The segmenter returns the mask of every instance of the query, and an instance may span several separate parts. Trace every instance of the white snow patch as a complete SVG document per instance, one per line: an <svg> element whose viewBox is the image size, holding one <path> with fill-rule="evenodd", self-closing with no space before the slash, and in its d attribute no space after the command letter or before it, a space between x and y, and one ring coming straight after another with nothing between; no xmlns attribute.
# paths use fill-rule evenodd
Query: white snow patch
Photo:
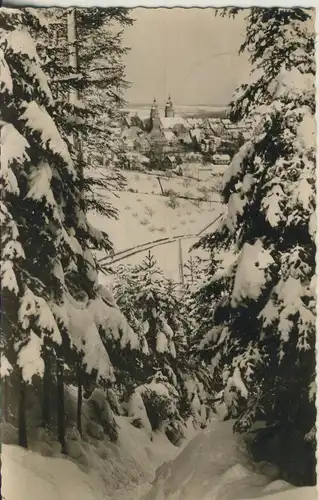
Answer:
<svg viewBox="0 0 319 500"><path fill-rule="evenodd" d="M256 469L251 462L245 450L245 446L241 437L233 434L232 427L233 421L221 422L214 420L210 426L196 435L175 458L158 469L155 480L147 494L142 496L142 500L237 500L241 499L294 500L301 498L308 500L316 500L316 488L297 488L283 481L273 480L277 472L273 466L269 466L269 478Z"/></svg>
<svg viewBox="0 0 319 500"><path fill-rule="evenodd" d="M87 370L90 374L93 370L97 370L99 375L109 379L113 379L113 371L108 354L103 344L93 316L86 304L76 301L71 295L65 296L65 303L61 306L54 305L54 311L61 319L64 322L69 334L71 343L79 353L83 353L83 362L87 366Z"/></svg>
<svg viewBox="0 0 319 500"><path fill-rule="evenodd" d="M17 295L19 290L12 262L8 260L7 260L2 264L1 269L1 284L3 288L7 288L10 292L11 291Z"/></svg>
<svg viewBox="0 0 319 500"><path fill-rule="evenodd" d="M22 62L25 66L29 76L32 76L37 82L42 92L50 99L53 98L48 84L48 78L43 71L41 67L41 62L37 53L36 45L32 37L28 31L24 29L17 29L8 33L5 38L8 44L7 50L11 50L20 57Z"/></svg>
<svg viewBox="0 0 319 500"><path fill-rule="evenodd" d="M4 88L5 89L10 93L12 93L13 87L13 83L10 69L5 59L5 57L3 49L0 49L0 75L1 89L2 93Z"/></svg>
<svg viewBox="0 0 319 500"><path fill-rule="evenodd" d="M262 199L262 205L265 210L266 218L272 227L276 227L281 220L282 216L282 209L280 206L280 201L283 200L285 196L281 186L275 184L265 198Z"/></svg>
<svg viewBox="0 0 319 500"><path fill-rule="evenodd" d="M29 179L30 184L30 188L28 193L26 197L31 198L37 201L42 199L44 196L46 199L51 191L51 187L52 171L50 167L47 163L41 162L37 166L32 168ZM55 206L55 200L54 203Z"/></svg>
<svg viewBox="0 0 319 500"><path fill-rule="evenodd" d="M309 222L309 232L310 236L315 237L317 230L317 216L315 211L311 214Z"/></svg>
<svg viewBox="0 0 319 500"><path fill-rule="evenodd" d="M266 271L273 260L269 251L264 248L261 241L258 240L252 245L245 243L240 254L237 267L231 301L232 307L236 307L238 303L247 298L255 300L259 297L262 288L266 282Z"/></svg>
<svg viewBox="0 0 319 500"><path fill-rule="evenodd" d="M71 174L76 178L76 173L71 158L67 145L61 136L51 116L47 113L46 109L38 105L35 101L32 101L26 104L25 110L20 118L26 121L26 126L32 130L36 130L41 134L41 138L44 144L48 143L53 152L61 156L68 166Z"/></svg>
<svg viewBox="0 0 319 500"><path fill-rule="evenodd" d="M107 500L110 498L102 481L94 470L90 470L89 473L83 471L75 464L69 460L45 457L41 456L40 454L25 450L19 447L4 445L2 451L2 467L3 495L6 500L25 500L27 491L27 497L33 500L60 500L63 498L70 500L77 500L79 497L82 500ZM18 474L19 481L15 480Z"/></svg>
<svg viewBox="0 0 319 500"><path fill-rule="evenodd" d="M24 381L31 383L33 375L39 374L42 378L44 371L44 364L43 360L41 356L42 343L42 339L35 334L32 330L30 330L29 337L27 344L23 347L21 349L18 354L18 364L22 370L22 374Z"/></svg>
<svg viewBox="0 0 319 500"><path fill-rule="evenodd" d="M230 231L235 231L237 225L237 221L238 217L239 216L243 214L245 205L247 204L247 199L242 197L239 193L232 193L228 201L228 216L226 219L226 224Z"/></svg>
<svg viewBox="0 0 319 500"><path fill-rule="evenodd" d="M22 165L24 160L29 158L25 150L29 147L27 140L18 132L14 126L10 124L7 124L1 127L0 141L1 149L1 170L0 174L6 183L7 185L6 189L15 194L19 194L19 189L16 177L15 176L10 167L14 163Z"/></svg>
<svg viewBox="0 0 319 500"><path fill-rule="evenodd" d="M159 353L163 353L167 351L168 349L168 342L166 337L163 332L162 333L161 331L157 333L156 342L156 349Z"/></svg>
<svg viewBox="0 0 319 500"><path fill-rule="evenodd" d="M128 403L127 408L128 416L140 420L141 425L145 430L150 438L152 434L152 429L146 410L141 394L136 390L131 396Z"/></svg>
<svg viewBox="0 0 319 500"><path fill-rule="evenodd" d="M316 121L314 116L309 109L309 112L304 114L303 118L297 129L297 135L298 139L301 143L301 147L305 149L310 149L315 147L316 141Z"/></svg>
<svg viewBox="0 0 319 500"><path fill-rule="evenodd" d="M10 363L6 357L3 352L1 352L0 359L0 377L3 378L9 376L13 369L12 365Z"/></svg>

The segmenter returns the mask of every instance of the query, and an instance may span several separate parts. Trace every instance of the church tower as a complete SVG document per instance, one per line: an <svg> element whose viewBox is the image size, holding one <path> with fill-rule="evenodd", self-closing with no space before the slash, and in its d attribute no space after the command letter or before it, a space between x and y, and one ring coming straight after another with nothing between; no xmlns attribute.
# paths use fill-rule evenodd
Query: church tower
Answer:
<svg viewBox="0 0 319 500"><path fill-rule="evenodd" d="M160 119L158 106L155 97L151 108L150 119L150 126L151 130L158 129L162 128L161 127L161 121Z"/></svg>
<svg viewBox="0 0 319 500"><path fill-rule="evenodd" d="M174 117L175 115L173 104L170 95L169 97L166 104L165 109L165 117Z"/></svg>

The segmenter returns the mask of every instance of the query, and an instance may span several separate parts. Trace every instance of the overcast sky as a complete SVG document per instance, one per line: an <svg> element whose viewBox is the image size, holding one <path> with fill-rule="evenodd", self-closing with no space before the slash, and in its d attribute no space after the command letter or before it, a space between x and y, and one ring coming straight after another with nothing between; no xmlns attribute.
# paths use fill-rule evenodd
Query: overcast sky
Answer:
<svg viewBox="0 0 319 500"><path fill-rule="evenodd" d="M244 14L235 19L215 17L212 9L195 8L181 9L147 9L139 8L132 10L132 16L136 20L133 26L125 29L124 42L131 50L125 60L127 77L132 84L125 96L130 103L150 103L155 95L159 103L163 103L170 92L175 104L200 104L223 105L228 104L234 90L242 81L249 70L247 57L236 53L242 41L245 28Z"/></svg>

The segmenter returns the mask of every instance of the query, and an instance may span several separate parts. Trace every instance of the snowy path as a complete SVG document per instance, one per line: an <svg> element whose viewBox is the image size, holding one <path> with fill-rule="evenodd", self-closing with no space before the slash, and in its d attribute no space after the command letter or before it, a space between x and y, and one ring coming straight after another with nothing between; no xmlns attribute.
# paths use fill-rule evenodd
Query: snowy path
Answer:
<svg viewBox="0 0 319 500"><path fill-rule="evenodd" d="M165 464L158 469L154 483L148 492L138 500L230 500L266 498L270 500L296 500L302 497L307 500L316 500L316 488L295 488L281 480L273 481L274 477L267 477L256 471L251 465L249 458L246 454L244 444L240 437L232 435L232 422L220 422L216 421L210 428L199 433L184 449L175 459Z"/></svg>

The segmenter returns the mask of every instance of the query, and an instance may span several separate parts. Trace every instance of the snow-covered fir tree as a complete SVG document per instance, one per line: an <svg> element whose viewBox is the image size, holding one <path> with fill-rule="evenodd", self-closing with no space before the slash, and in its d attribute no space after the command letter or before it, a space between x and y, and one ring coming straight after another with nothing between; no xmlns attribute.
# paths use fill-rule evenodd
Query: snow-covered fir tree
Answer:
<svg viewBox="0 0 319 500"><path fill-rule="evenodd" d="M186 292L170 280L165 279L152 254L150 252L141 265L119 267L114 291L119 306L136 332L140 334L141 352L137 357L140 370L137 378L132 363L121 361L120 366L123 377L126 372L126 381L131 380L130 390L134 390L142 396L153 430L165 423L167 435L174 441L182 432L182 426L191 415L195 423L205 425L208 418L208 398L207 393L209 376L206 370L193 358L189 359L189 338L193 326L185 313L186 309L184 301Z"/></svg>
<svg viewBox="0 0 319 500"><path fill-rule="evenodd" d="M174 333L166 318L167 297L165 293L162 274L150 252L141 264L132 268L128 266L119 269L118 283L114 290L118 304L140 334L143 347L141 362L140 382L135 378L133 389L139 387L153 429L159 428L165 420L179 418L177 407L178 396L176 375L171 366L172 361L176 356L176 347ZM131 363L126 368L131 371Z"/></svg>
<svg viewBox="0 0 319 500"><path fill-rule="evenodd" d="M203 273L203 269L204 265L202 260L200 257L196 256L194 257L191 255L187 262L184 265L184 275L186 283L192 288L192 287L196 287L196 284L202 279Z"/></svg>
<svg viewBox="0 0 319 500"><path fill-rule="evenodd" d="M124 179L119 170L124 160L116 124L123 101L123 91L127 85L124 76L124 67L122 59L127 50L122 44L122 29L132 23L127 9L115 8L93 8L89 10L80 8L62 9L39 9L48 21L49 36L45 38L42 50L46 53L45 70L51 77L51 83L55 95L63 99L63 110L67 112L64 119L75 139L78 152L77 161L79 168L86 168L83 183L87 208L111 217L116 217L117 213L110 201L100 195L101 190L110 192L120 189L124 186ZM70 113L65 102L66 98L82 109L82 119L70 119ZM96 167L105 167L96 172Z"/></svg>
<svg viewBox="0 0 319 500"><path fill-rule="evenodd" d="M3 9L0 13L1 96L2 102L0 115L1 137L1 189L2 248L1 259L2 298L5 305L1 327L1 376L15 386L13 393L18 395L18 401L9 401L13 422L19 426L19 444L27 447L27 425L49 425L54 421L62 451L66 453L64 401L65 375L76 371L78 377L71 381L80 388L93 382L104 387L115 378L105 345L108 337L124 336L123 344L137 342L137 338L118 309L109 291L98 283L97 265L92 252L98 249L109 249L108 237L91 226L86 217L87 206L83 197L83 170L78 168L78 155L66 129L63 111L82 118L79 106L66 103L52 95L49 79L43 69L43 60L37 52L37 45L30 33L42 33L45 27L33 10ZM41 389L43 412L39 422L26 422L26 407L30 386ZM56 415L49 400L56 393Z"/></svg>
<svg viewBox="0 0 319 500"><path fill-rule="evenodd" d="M288 478L297 484L314 482L315 416L315 230L316 226L315 203L315 70L314 51L315 37L312 10L273 8L251 8L247 17L246 37L241 50L248 50L252 66L251 80L236 91L231 112L233 120L249 117L255 123L251 140L245 143L235 156L224 178L223 195L228 211L216 233L201 238L199 245L211 253L211 261L207 270L206 282L197 293L198 316L204 315L199 330L198 353L210 363L217 391L222 390L222 400L228 415L236 417L235 430L247 431L259 420L266 422L267 430L259 434L259 449L264 448L266 440L273 454L266 459L277 462Z"/></svg>

